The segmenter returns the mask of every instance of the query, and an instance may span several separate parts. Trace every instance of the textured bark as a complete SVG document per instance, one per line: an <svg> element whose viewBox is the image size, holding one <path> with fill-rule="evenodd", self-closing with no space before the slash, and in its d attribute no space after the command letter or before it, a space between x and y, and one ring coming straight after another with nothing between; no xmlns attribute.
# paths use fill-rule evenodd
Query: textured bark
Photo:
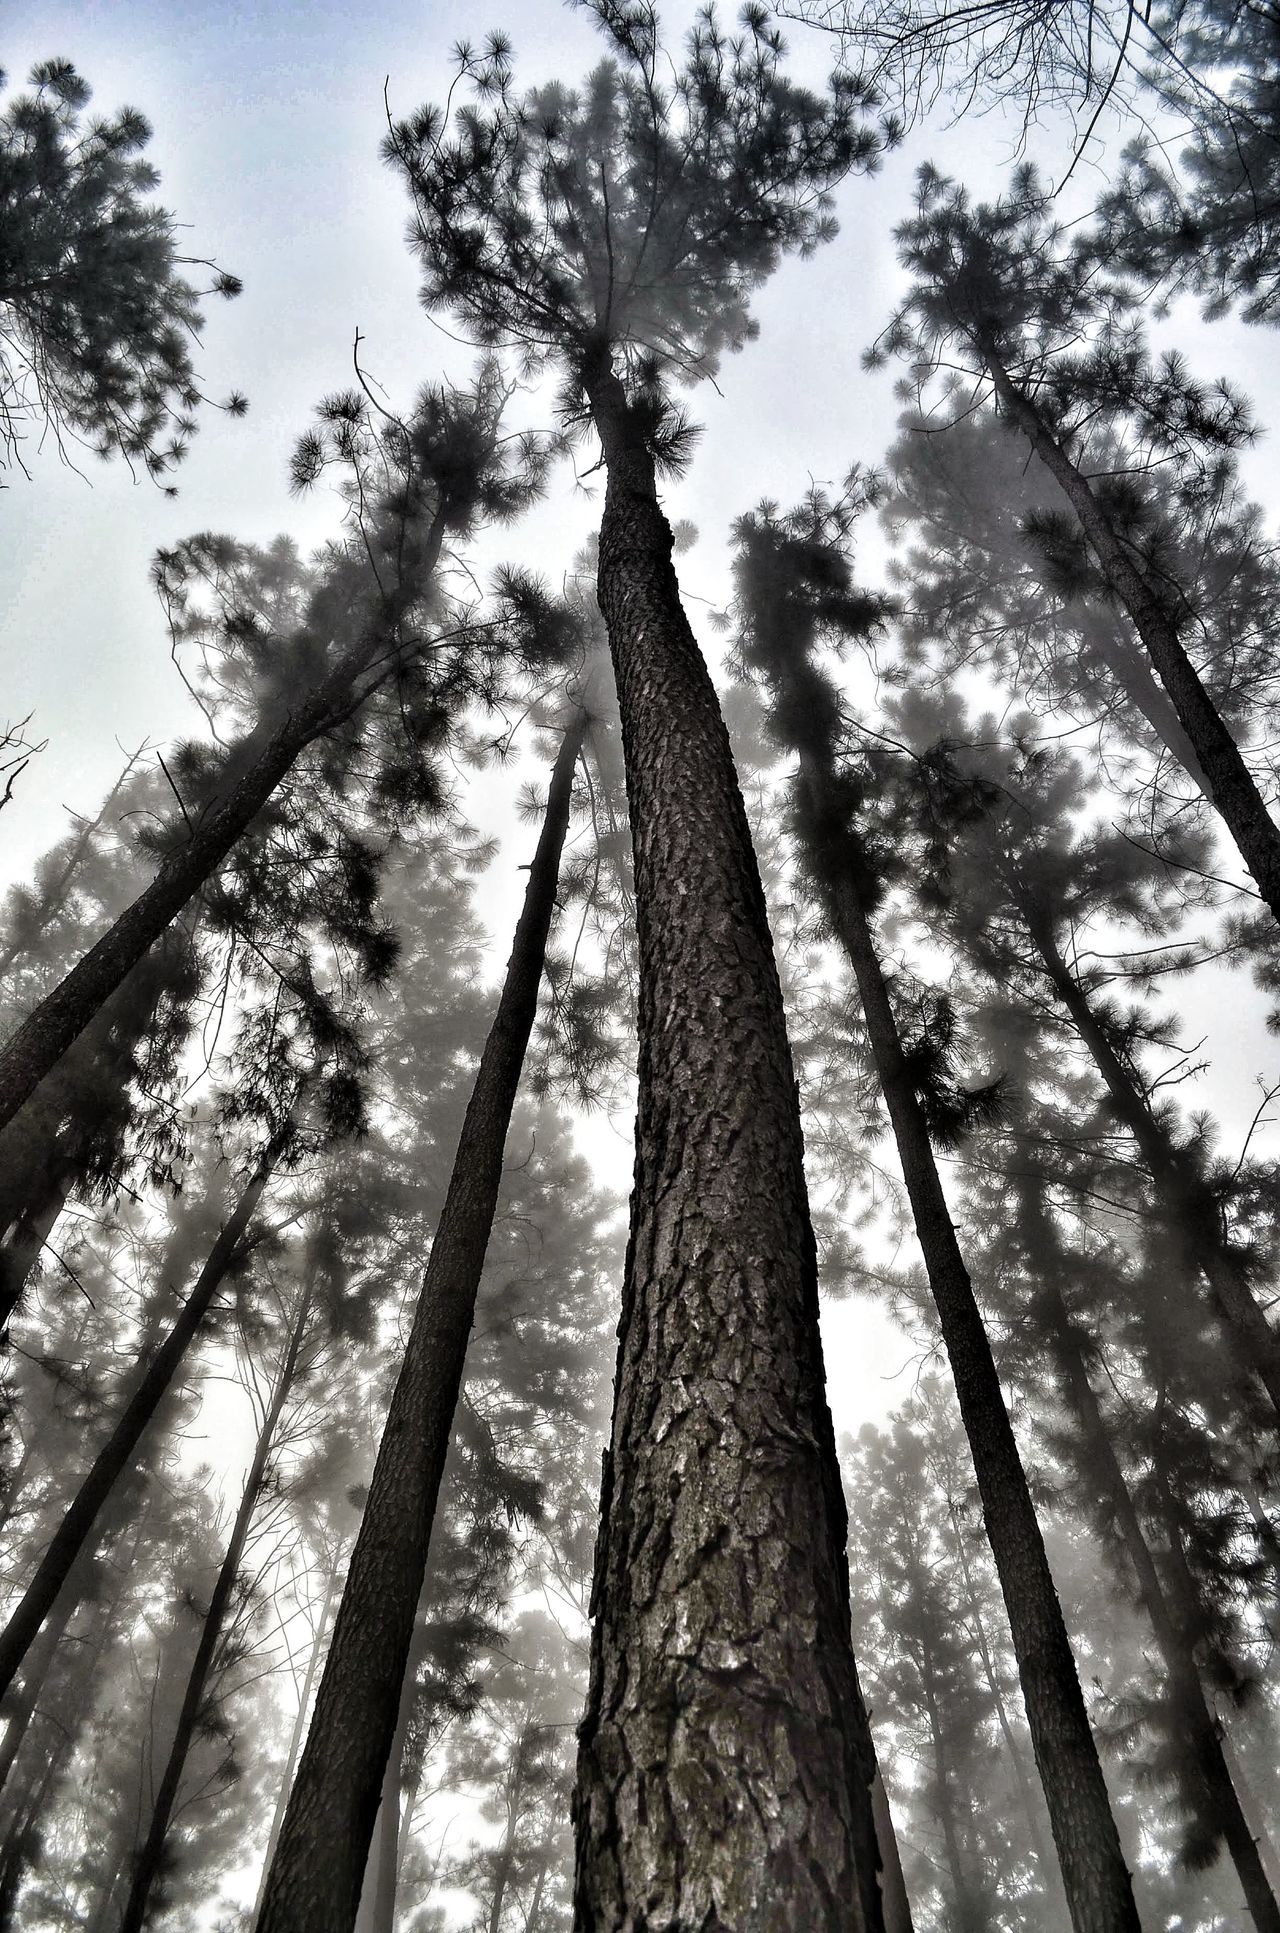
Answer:
<svg viewBox="0 0 1280 1933"><path fill-rule="evenodd" d="M277 1426L296 1379L299 1355L310 1318L311 1298L309 1288L301 1297L272 1396L262 1422L225 1553L202 1625L171 1744L154 1798L146 1837L136 1858L118 1933L141 1933L146 1923L152 1892L164 1860L166 1842L179 1789L206 1696L211 1673L231 1605L253 1517L266 1476Z"/></svg>
<svg viewBox="0 0 1280 1933"><path fill-rule="evenodd" d="M1063 490L1112 589L1130 617L1192 747L1211 800L1273 915L1280 921L1280 835L1240 751L1203 684L1182 643L1181 634L1192 614L1179 591L1145 574L1117 534L1088 481L1054 435L1032 400L1016 386L990 335L979 328L974 338L992 379L998 403L1009 420L1017 426Z"/></svg>
<svg viewBox="0 0 1280 1933"><path fill-rule="evenodd" d="M384 624L378 623L342 654L333 668L279 718L266 720L233 750L220 790L189 827L189 837L166 854L149 884L94 945L16 1029L0 1052L0 1128L11 1120L129 972L217 869L269 800L307 745L356 711L390 674L397 654ZM425 568L433 567L443 541L443 523L438 519Z"/></svg>
<svg viewBox="0 0 1280 1933"><path fill-rule="evenodd" d="M498 1008L485 1044L400 1373L394 1390L308 1736L263 1896L257 1933L351 1933L397 1715L432 1524L501 1177L504 1144L536 1006L571 800L573 772L587 722L580 712L565 735L552 777L548 804Z"/></svg>
<svg viewBox="0 0 1280 1933"><path fill-rule="evenodd" d="M905 1058L867 913L850 864L830 879L829 892L837 934L850 959L864 1012L873 1058L888 1112L975 1468L985 1524L1006 1604L1037 1766L1043 1788L1075 1933L1117 1933L1140 1924L1061 1609L984 1325L942 1188L925 1119ZM820 812L824 805L825 775L808 754L802 756L801 779Z"/></svg>
<svg viewBox="0 0 1280 1933"><path fill-rule="evenodd" d="M1060 950L1050 917L1013 875L1010 888L1047 976L1102 1077L1117 1116L1133 1136L1152 1179L1163 1217L1176 1235L1186 1264L1204 1276L1244 1375L1258 1377L1280 1419L1280 1339L1256 1295L1243 1259L1232 1251L1222 1234L1218 1208L1208 1187L1157 1120Z"/></svg>
<svg viewBox="0 0 1280 1933"><path fill-rule="evenodd" d="M91 1535L112 1489L131 1464L140 1439L169 1388L242 1243L281 1147L277 1140L267 1149L217 1239L177 1320L141 1376L133 1394L70 1505L0 1639L0 1696L7 1689L52 1607L69 1572Z"/></svg>
<svg viewBox="0 0 1280 1933"><path fill-rule="evenodd" d="M650 459L617 377L600 365L586 379L608 473L597 581L617 678L634 850L640 970L638 1122L611 1445L606 1461L595 1575L590 1690L580 1737L576 1803L576 1926L581 1933L647 1928L653 1933L879 1933L882 1924L870 1790L875 1763L850 1642L845 1512L824 1385L814 1247L805 1186L797 1095L764 900L726 732L710 678L684 613Z"/></svg>
<svg viewBox="0 0 1280 1933"><path fill-rule="evenodd" d="M1089 1377L1068 1310L1056 1288L1049 1287L1043 1296L1055 1363L1065 1399L1087 1445L1091 1467L1098 1473L1117 1533L1137 1585L1139 1597L1155 1637L1182 1726L1185 1775L1189 1786L1199 1786L1201 1804L1208 1821L1219 1826L1258 1933L1280 1933L1280 1909L1229 1769L1220 1730L1207 1701L1196 1663L1187 1615L1192 1606L1177 1601L1195 1590L1191 1578L1183 1575L1180 1590L1168 1591L1144 1530Z"/></svg>

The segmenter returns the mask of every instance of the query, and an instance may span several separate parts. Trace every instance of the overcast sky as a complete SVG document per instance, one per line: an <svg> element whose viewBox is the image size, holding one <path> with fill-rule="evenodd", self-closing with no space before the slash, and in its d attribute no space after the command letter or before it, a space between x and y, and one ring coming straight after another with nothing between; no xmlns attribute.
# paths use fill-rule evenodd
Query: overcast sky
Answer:
<svg viewBox="0 0 1280 1933"><path fill-rule="evenodd" d="M0 500L0 660L5 670L0 715L34 713L33 732L50 740L0 819L0 884L21 876L64 828L63 806L91 812L121 763L121 750L194 728L147 574L154 549L202 528L263 541L284 530L308 545L334 530L337 512L322 492L300 504L287 493L288 452L320 396L350 384L353 334L362 332L364 364L402 406L422 381L465 373L471 357L422 316L403 232L407 206L399 183L378 161L385 83L396 115L446 93L453 42L500 26L512 35L520 82L578 78L602 52L588 16L549 0L489 8L387 0L367 17L333 0L310 4L182 5L173 0L40 0L9 12L3 59L12 83L43 57L69 57L93 87L98 109L136 104L156 129L150 153L191 249L244 279L237 303L210 303L199 369L210 397L244 389L251 413L241 422L207 411L171 502L152 485L86 455L78 476L49 451L27 451L33 480L15 476ZM863 374L858 357L886 320L898 286L890 229L908 210L913 169L927 156L985 193L999 188L1017 128L993 118L949 128L935 115L872 180L852 179L840 196L841 238L809 263L787 263L757 304L763 336L692 401L707 434L671 509L698 525L701 540L680 566L695 620L724 597L724 539L731 519L763 495L793 502L811 478L836 480L854 460L876 462L893 436L895 371ZM1203 991L1190 993L1189 1030L1209 1035L1216 1068L1200 1092L1235 1128L1253 1112L1252 1079L1280 1061L1252 1000L1208 1003ZM1255 396L1264 424L1276 416L1275 335L1223 323L1207 331L1183 314L1176 326L1198 372L1232 374ZM861 1309L844 1310L833 1327L833 1400L844 1428L878 1405L869 1381L908 1353ZM591 524L592 507L567 467L531 523L500 546L558 578ZM797 63L819 81L830 59L829 42L791 27ZM1062 130L1044 130L1031 145L1052 174L1065 157ZM1265 503L1272 453L1265 443L1244 467ZM1073 184L1074 207L1086 208L1099 176L1087 165ZM669 39L685 28L693 8L663 8ZM630 1167L623 1151L608 1167L616 1185ZM502 859L511 887L522 849ZM499 813L498 792L477 813Z"/></svg>

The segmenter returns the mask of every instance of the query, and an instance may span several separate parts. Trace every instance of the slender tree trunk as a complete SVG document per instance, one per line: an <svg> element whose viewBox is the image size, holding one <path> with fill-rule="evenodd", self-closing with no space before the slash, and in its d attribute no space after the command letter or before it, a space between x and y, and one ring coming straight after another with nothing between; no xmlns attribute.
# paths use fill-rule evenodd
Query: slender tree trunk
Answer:
<svg viewBox="0 0 1280 1933"><path fill-rule="evenodd" d="M969 1884L960 1847L944 1727L940 1723L934 1684L934 1673L929 1647L922 1644L922 1656L919 1662L921 1687L924 1697L934 1764L935 1815L941 1828L952 1893L951 1919L957 1933L984 1933L984 1928L974 1915Z"/></svg>
<svg viewBox="0 0 1280 1933"><path fill-rule="evenodd" d="M1119 689L1144 719L1174 761L1186 772L1207 804L1214 806L1213 793L1190 740L1165 692L1153 676L1138 647L1113 635L1102 635L1102 630L1114 616L1104 609L1098 612L1101 622L1094 634L1094 644Z"/></svg>
<svg viewBox="0 0 1280 1933"><path fill-rule="evenodd" d="M13 935L0 949L0 978L7 974L12 966L43 934L65 903L67 892L97 831L102 827L110 808L143 755L145 744L130 756L94 818L83 822L81 831L57 875L41 892L38 910L24 933Z"/></svg>
<svg viewBox="0 0 1280 1933"><path fill-rule="evenodd" d="M949 1511L977 1649L1007 1755L1013 1769L1033 1849L1048 1890L1056 1873L1044 1837L1034 1789L1027 1771L1023 1749L1013 1730L984 1629L982 1610L978 1603L962 1529L955 1510L949 1503Z"/></svg>
<svg viewBox="0 0 1280 1933"><path fill-rule="evenodd" d="M1218 1726L1206 1700L1185 1619L1170 1599L1145 1533L1089 1377L1069 1313L1056 1286L1047 1283L1042 1292L1053 1355L1065 1399L1087 1445L1091 1466L1100 1474L1103 1490L1160 1653L1181 1724L1183 1775L1209 1825L1219 1830L1234 1863L1257 1933L1280 1933L1280 1910L1229 1771Z"/></svg>
<svg viewBox="0 0 1280 1933"><path fill-rule="evenodd" d="M1086 478L1055 437L1037 407L1016 385L989 334L979 329L974 339L987 365L1000 407L1026 438L1066 495L1109 583L1131 619L1192 746L1213 803L1273 915L1280 921L1280 836L1247 765L1186 652L1181 635L1192 615L1183 595L1145 573L1120 538Z"/></svg>
<svg viewBox="0 0 1280 1933"><path fill-rule="evenodd" d="M816 1256L804 1179L798 1097L759 873L719 702L683 609L650 455L619 380L602 361L584 374L608 474L597 580L618 687L635 862L640 984L636 1157L610 1450L606 1460L593 1598L592 1664L576 1777L576 1928L583 1933L650 1924L683 1929L719 1924L742 1933L802 1925L812 1933L881 1933L871 1789L875 1761L850 1640L845 1509L826 1394L818 1316Z"/></svg>
<svg viewBox="0 0 1280 1933"><path fill-rule="evenodd" d="M883 1777L877 1764L871 1790L872 1806L880 1864L879 1877L884 1933L914 1933L914 1924L902 1866L897 1834Z"/></svg>
<svg viewBox="0 0 1280 1933"><path fill-rule="evenodd" d="M143 1372L133 1394L82 1483L0 1638L0 1696L7 1689L54 1603L70 1569L92 1534L101 1511L121 1475L130 1467L140 1439L169 1388L242 1243L283 1143L278 1136L264 1153L218 1237L172 1329Z"/></svg>
<svg viewBox="0 0 1280 1933"><path fill-rule="evenodd" d="M351 1933L402 1688L442 1471L450 1439L478 1291L501 1179L504 1144L536 1007L570 807L574 770L588 721L579 710L564 737L552 776L547 808L498 1008L481 1059L399 1377L393 1394L310 1728L263 1897L258 1933Z"/></svg>
<svg viewBox="0 0 1280 1933"><path fill-rule="evenodd" d="M284 1766L282 1770L258 1888L250 1924L256 1928L268 1874L274 1855L292 1785L294 1771L305 1735L314 1684L326 1651L330 1619L337 1599L341 1567L340 1559L336 1558L328 1576L326 1588Z"/></svg>
<svg viewBox="0 0 1280 1933"><path fill-rule="evenodd" d="M152 1892L162 1865L175 1803L204 1702L215 1657L222 1639L254 1514L265 1479L279 1421L296 1379L299 1356L311 1315L311 1292L309 1286L301 1296L271 1400L265 1412L226 1550L202 1625L170 1748L156 1793L146 1836L136 1859L118 1933L143 1933Z"/></svg>
<svg viewBox="0 0 1280 1933"><path fill-rule="evenodd" d="M80 1604L88 1553L83 1551L65 1582L45 1626L29 1650L20 1686L6 1702L7 1727L0 1751L0 1790L6 1784L36 1708L49 1671L57 1654L67 1626Z"/></svg>
<svg viewBox="0 0 1280 1933"><path fill-rule="evenodd" d="M1258 1300L1242 1258L1233 1253L1221 1235L1217 1206L1203 1180L1172 1142L1147 1103L1059 948L1051 920L1012 873L1011 891L1048 978L1100 1074L1119 1119L1134 1138L1151 1178L1166 1221L1178 1234L1187 1264L1205 1278L1243 1372L1258 1377L1280 1419L1280 1338Z"/></svg>
<svg viewBox="0 0 1280 1933"><path fill-rule="evenodd" d="M1043 1786L1075 1933L1114 1933L1139 1927L1131 1886L1059 1602L986 1331L940 1181L923 1110L907 1066L873 934L851 864L832 877L829 892L836 931L853 967L878 1078L883 1091L976 1472L985 1524L1008 1614L1038 1772ZM819 813L825 812L827 778L809 753L801 756L801 780Z"/></svg>
<svg viewBox="0 0 1280 1933"><path fill-rule="evenodd" d="M7 1331L8 1324L40 1259L47 1241L66 1203L71 1187L71 1175L59 1175L50 1185L34 1215L24 1221L0 1242L0 1333Z"/></svg>
<svg viewBox="0 0 1280 1933"><path fill-rule="evenodd" d="M393 1933L401 1852L401 1780L405 1745L417 1698L417 1673L424 1655L422 1625L416 1625L405 1666L395 1729L384 1774L371 1849L365 1869L354 1933Z"/></svg>
<svg viewBox="0 0 1280 1933"><path fill-rule="evenodd" d="M536 1882L529 1909L525 1919L523 1933L538 1933L541 1917L544 1892L549 1860L549 1851L539 1865Z"/></svg>
<svg viewBox="0 0 1280 1933"><path fill-rule="evenodd" d="M219 791L188 827L188 838L167 851L149 884L63 979L21 1023L0 1052L0 1127L12 1119L114 990L227 857L308 745L358 710L391 673L402 654L394 642L395 615L371 623L357 643L341 654L334 668L279 718L266 720L233 749ZM423 571L433 569L443 542L444 526L440 516L424 549Z"/></svg>

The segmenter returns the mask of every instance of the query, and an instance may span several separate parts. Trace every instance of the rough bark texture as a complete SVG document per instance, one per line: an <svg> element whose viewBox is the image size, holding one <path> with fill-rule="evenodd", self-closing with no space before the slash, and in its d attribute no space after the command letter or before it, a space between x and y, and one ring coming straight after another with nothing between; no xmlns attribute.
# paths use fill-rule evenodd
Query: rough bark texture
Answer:
<svg viewBox="0 0 1280 1933"><path fill-rule="evenodd" d="M1043 1786L1075 1933L1114 1933L1139 1927L1131 1886L1089 1722L1063 1617L987 1335L939 1178L924 1114L908 1069L866 910L850 868L829 884L836 929L854 970L879 1082L884 1095L976 1472L985 1525L1006 1605L1039 1775ZM805 757L801 777L821 812L823 774Z"/></svg>
<svg viewBox="0 0 1280 1933"><path fill-rule="evenodd" d="M571 796L573 771L587 721L580 713L563 741L499 1004L481 1059L399 1377L393 1394L310 1728L263 1896L257 1933L351 1933L397 1715L441 1475L451 1434L483 1264L497 1201L507 1129L535 1012Z"/></svg>
<svg viewBox="0 0 1280 1933"><path fill-rule="evenodd" d="M267 1470L277 1426L292 1389L311 1307L310 1293L303 1293L269 1405L264 1415L227 1546L201 1628L171 1744L153 1802L147 1834L136 1859L118 1933L141 1933L147 1919L152 1892L164 1861L166 1843L180 1784L196 1731L216 1653L221 1642L252 1521Z"/></svg>
<svg viewBox="0 0 1280 1933"><path fill-rule="evenodd" d="M54 1535L26 1591L0 1637L0 1697L5 1692L55 1602L64 1580L90 1536L114 1485L130 1465L140 1439L168 1389L238 1251L278 1155L280 1146L274 1142L262 1157L233 1212L219 1234L178 1319L152 1359Z"/></svg>
<svg viewBox="0 0 1280 1933"><path fill-rule="evenodd" d="M638 1125L611 1448L606 1460L594 1591L591 1678L577 1771L575 1924L580 1933L792 1933L880 1933L882 1923L870 1789L875 1763L850 1642L845 1512L824 1385L814 1247L804 1178L798 1102L764 900L726 732L711 681L680 603L670 529L657 501L653 468L615 375L597 368L587 384L608 470L597 579L618 685L635 860L640 976Z"/></svg>
<svg viewBox="0 0 1280 1933"><path fill-rule="evenodd" d="M1186 1779L1200 1788L1200 1802L1207 1821L1218 1826L1237 1872L1257 1933L1280 1933L1280 1910L1229 1769L1220 1732L1205 1696L1185 1616L1167 1591L1115 1451L1088 1373L1068 1311L1056 1289L1050 1288L1045 1297L1054 1357L1065 1399L1089 1448L1091 1466L1098 1472L1112 1514L1114 1526L1129 1563L1165 1669L1183 1731Z"/></svg>
<svg viewBox="0 0 1280 1933"><path fill-rule="evenodd" d="M389 674L396 655L384 624L375 624L341 655L332 670L278 719L266 721L236 747L219 792L189 827L189 838L166 853L150 883L15 1031L0 1052L0 1128L10 1121L128 973L205 883L253 822L308 744L353 712ZM433 543L436 556L443 541L443 525L438 523Z"/></svg>
<svg viewBox="0 0 1280 1933"><path fill-rule="evenodd" d="M1127 1069L1059 947L1051 919L1013 877L1012 891L1048 978L1102 1078L1119 1119L1132 1134L1153 1182L1162 1215L1177 1239L1186 1265L1204 1276L1244 1375L1258 1377L1280 1418L1280 1338L1259 1301L1244 1261L1224 1240L1218 1208L1206 1183L1172 1142Z"/></svg>
<svg viewBox="0 0 1280 1933"><path fill-rule="evenodd" d="M1145 575L1118 535L1084 475L1061 446L1033 402L1015 384L990 337L979 330L976 341L991 376L999 406L1026 438L1066 495L1114 592L1129 614L1192 747L1211 800L1234 841L1265 902L1280 921L1280 833L1241 754L1180 640L1190 613L1180 593Z"/></svg>

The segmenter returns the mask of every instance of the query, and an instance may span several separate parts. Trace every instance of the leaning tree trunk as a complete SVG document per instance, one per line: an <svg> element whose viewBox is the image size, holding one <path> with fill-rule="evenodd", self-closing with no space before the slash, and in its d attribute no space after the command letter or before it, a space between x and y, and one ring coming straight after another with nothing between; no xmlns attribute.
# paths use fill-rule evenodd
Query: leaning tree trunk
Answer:
<svg viewBox="0 0 1280 1933"><path fill-rule="evenodd" d="M182 1310L169 1333L142 1374L134 1392L66 1512L24 1594L0 1637L0 1696L6 1691L55 1601L71 1567L93 1533L100 1514L115 1484L130 1466L139 1441L168 1390L239 1250L283 1143L278 1135L263 1153L236 1206L220 1232Z"/></svg>
<svg viewBox="0 0 1280 1933"><path fill-rule="evenodd" d="M1211 800L1274 916L1280 921L1280 835L1244 759L1186 651L1180 636L1192 614L1182 593L1141 568L1119 536L1087 479L1055 436L1034 402L1017 387L989 333L978 329L974 340L990 374L998 403L1009 420L1016 425L1065 494L1108 581L1132 621L1191 744Z"/></svg>
<svg viewBox="0 0 1280 1933"><path fill-rule="evenodd" d="M258 1890L250 1923L256 1929L267 1877L277 1845L297 1761L304 1741L313 1688L327 1647L330 1619L337 1599L341 1562L336 1556L327 1581L285 1761L280 1776L279 1787L264 1855Z"/></svg>
<svg viewBox="0 0 1280 1933"><path fill-rule="evenodd" d="M1257 1376L1280 1419L1280 1339L1256 1295L1243 1259L1231 1250L1220 1232L1218 1208L1208 1187L1154 1115L1058 945L1051 920L1013 874L1009 888L1047 976L1099 1072L1118 1117L1133 1136L1151 1177L1165 1220L1178 1235L1188 1265L1204 1276L1244 1376Z"/></svg>
<svg viewBox="0 0 1280 1933"><path fill-rule="evenodd" d="M565 734L554 768L546 811L498 1007L481 1058L404 1358L390 1406L310 1728L264 1892L257 1933L351 1933L397 1714L443 1466L449 1445L478 1291L501 1179L504 1144L536 1007L570 807L574 770L588 721L580 709Z"/></svg>
<svg viewBox="0 0 1280 1933"><path fill-rule="evenodd" d="M870 1790L875 1762L850 1639L845 1509L824 1382L815 1248L804 1177L798 1099L765 903L731 752L714 688L683 609L650 455L617 376L598 365L585 378L608 473L597 580L617 681L634 851L640 976L636 1154L610 1451L606 1457L594 1588L591 1681L580 1738L576 1806L576 1925L582 1933L646 1924L685 1928L721 1925L746 1933L787 1925L822 1933L879 1933L882 1924Z"/></svg>
<svg viewBox="0 0 1280 1933"><path fill-rule="evenodd" d="M1090 1468L1095 1471L1159 1650L1180 1723L1182 1778L1205 1824L1221 1835L1233 1862L1257 1933L1280 1933L1280 1909L1228 1767L1219 1730L1205 1696L1186 1619L1189 1607L1177 1605L1161 1577L1090 1379L1071 1316L1055 1282L1045 1283L1041 1295L1051 1351L1065 1401L1087 1447ZM1189 1575L1183 1581L1184 1592L1195 1592Z"/></svg>
<svg viewBox="0 0 1280 1933"><path fill-rule="evenodd" d="M354 1933L393 1933L401 1852L402 1792L401 1780L405 1747L418 1696L417 1674L425 1654L423 1627L419 1624L411 1641L403 1679L395 1729L385 1769L373 1837L363 1879Z"/></svg>
<svg viewBox="0 0 1280 1933"><path fill-rule="evenodd" d="M190 1668L173 1737L153 1803L147 1834L136 1858L118 1933L143 1933L152 1892L165 1860L166 1843L182 1778L206 1696L210 1676L229 1613L253 1517L265 1480L277 1427L296 1380L299 1356L311 1315L312 1300L310 1286L302 1293L289 1335L287 1348L261 1425L239 1505Z"/></svg>
<svg viewBox="0 0 1280 1933"><path fill-rule="evenodd" d="M924 1113L907 1064L855 867L826 861L833 924L853 968L879 1083L883 1092L976 1473L985 1525L1007 1609L1039 1777L1043 1786L1075 1933L1114 1933L1139 1927L1131 1886L1059 1601L987 1335L942 1187ZM829 818L827 775L809 752L801 758L801 777L819 821Z"/></svg>
<svg viewBox="0 0 1280 1933"><path fill-rule="evenodd" d="M395 612L370 622L358 641L341 654L335 666L280 717L265 720L232 749L222 783L211 802L187 826L188 837L170 847L148 885L96 943L14 1031L0 1053L0 1128L10 1121L136 963L214 873L271 798L307 745L354 714L390 675L400 654L392 639ZM444 523L440 516L423 550L422 570L433 570L443 543Z"/></svg>

